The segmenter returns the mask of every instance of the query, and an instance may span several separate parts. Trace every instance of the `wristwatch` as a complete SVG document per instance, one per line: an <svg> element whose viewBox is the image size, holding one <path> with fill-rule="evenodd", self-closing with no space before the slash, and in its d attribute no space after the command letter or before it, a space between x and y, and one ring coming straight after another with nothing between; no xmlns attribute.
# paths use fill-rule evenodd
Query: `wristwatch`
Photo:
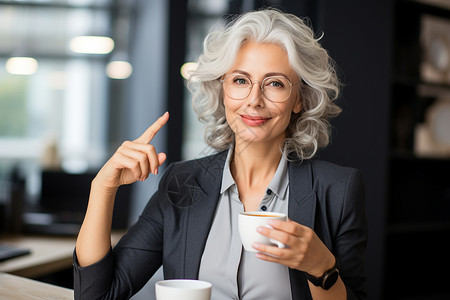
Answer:
<svg viewBox="0 0 450 300"><path fill-rule="evenodd" d="M313 285L318 286L325 290L327 290L331 288L336 282L339 276L339 271L337 267L337 259L336 262L334 266L330 269L326 271L325 272L321 277L316 277L309 274L305 272L306 277Z"/></svg>

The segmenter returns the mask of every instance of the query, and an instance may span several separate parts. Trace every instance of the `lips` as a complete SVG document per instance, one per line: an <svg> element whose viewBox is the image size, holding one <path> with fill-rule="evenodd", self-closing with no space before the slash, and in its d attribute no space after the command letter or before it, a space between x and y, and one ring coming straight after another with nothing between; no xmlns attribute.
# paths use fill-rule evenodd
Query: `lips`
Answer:
<svg viewBox="0 0 450 300"><path fill-rule="evenodd" d="M262 125L266 122L272 118L268 117L260 116L244 115L240 115L243 122L248 125L251 126L258 126Z"/></svg>

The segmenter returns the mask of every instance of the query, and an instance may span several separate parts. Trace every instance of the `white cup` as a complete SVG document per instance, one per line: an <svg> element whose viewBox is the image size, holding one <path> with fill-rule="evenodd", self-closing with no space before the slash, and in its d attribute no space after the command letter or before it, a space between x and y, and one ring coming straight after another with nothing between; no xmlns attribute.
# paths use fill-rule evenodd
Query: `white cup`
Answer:
<svg viewBox="0 0 450 300"><path fill-rule="evenodd" d="M210 300L212 287L212 284L208 282L198 280L178 279L174 279L170 280L166 280L158 281L155 285L156 300Z"/></svg>
<svg viewBox="0 0 450 300"><path fill-rule="evenodd" d="M287 221L287 217L285 214L272 212L264 212L257 211L253 212L244 212L239 214L238 219L238 226L240 238L245 250L253 252L259 252L251 246L256 242L281 248L285 248L284 244L280 242L262 235L256 230L260 226L265 226L271 228L268 224L269 221L275 219Z"/></svg>

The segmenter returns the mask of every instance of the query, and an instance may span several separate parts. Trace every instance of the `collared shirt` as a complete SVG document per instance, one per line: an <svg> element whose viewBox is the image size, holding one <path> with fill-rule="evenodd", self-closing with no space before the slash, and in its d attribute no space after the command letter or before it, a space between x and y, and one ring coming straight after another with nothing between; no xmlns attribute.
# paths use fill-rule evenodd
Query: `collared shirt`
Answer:
<svg viewBox="0 0 450 300"><path fill-rule="evenodd" d="M230 149L224 166L220 197L202 257L199 272L199 279L211 282L213 286L211 300L233 299L248 300L256 299L275 300L291 300L291 293L288 267L280 264L265 261L257 258L254 252L244 251L239 236L237 224L238 214L244 211L244 207L239 198L237 187L230 170L230 165L233 149ZM274 176L268 187L259 207L260 211L268 211L279 212L287 214L288 210L288 175L286 158L282 156Z"/></svg>

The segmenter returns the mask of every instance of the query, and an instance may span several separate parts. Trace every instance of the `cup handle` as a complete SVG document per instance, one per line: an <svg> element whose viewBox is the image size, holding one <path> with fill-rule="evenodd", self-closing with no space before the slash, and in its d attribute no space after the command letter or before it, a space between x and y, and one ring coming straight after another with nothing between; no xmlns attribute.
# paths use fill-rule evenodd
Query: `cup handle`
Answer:
<svg viewBox="0 0 450 300"><path fill-rule="evenodd" d="M278 248L286 248L286 245L283 243L274 239L270 238L270 242L277 245Z"/></svg>

